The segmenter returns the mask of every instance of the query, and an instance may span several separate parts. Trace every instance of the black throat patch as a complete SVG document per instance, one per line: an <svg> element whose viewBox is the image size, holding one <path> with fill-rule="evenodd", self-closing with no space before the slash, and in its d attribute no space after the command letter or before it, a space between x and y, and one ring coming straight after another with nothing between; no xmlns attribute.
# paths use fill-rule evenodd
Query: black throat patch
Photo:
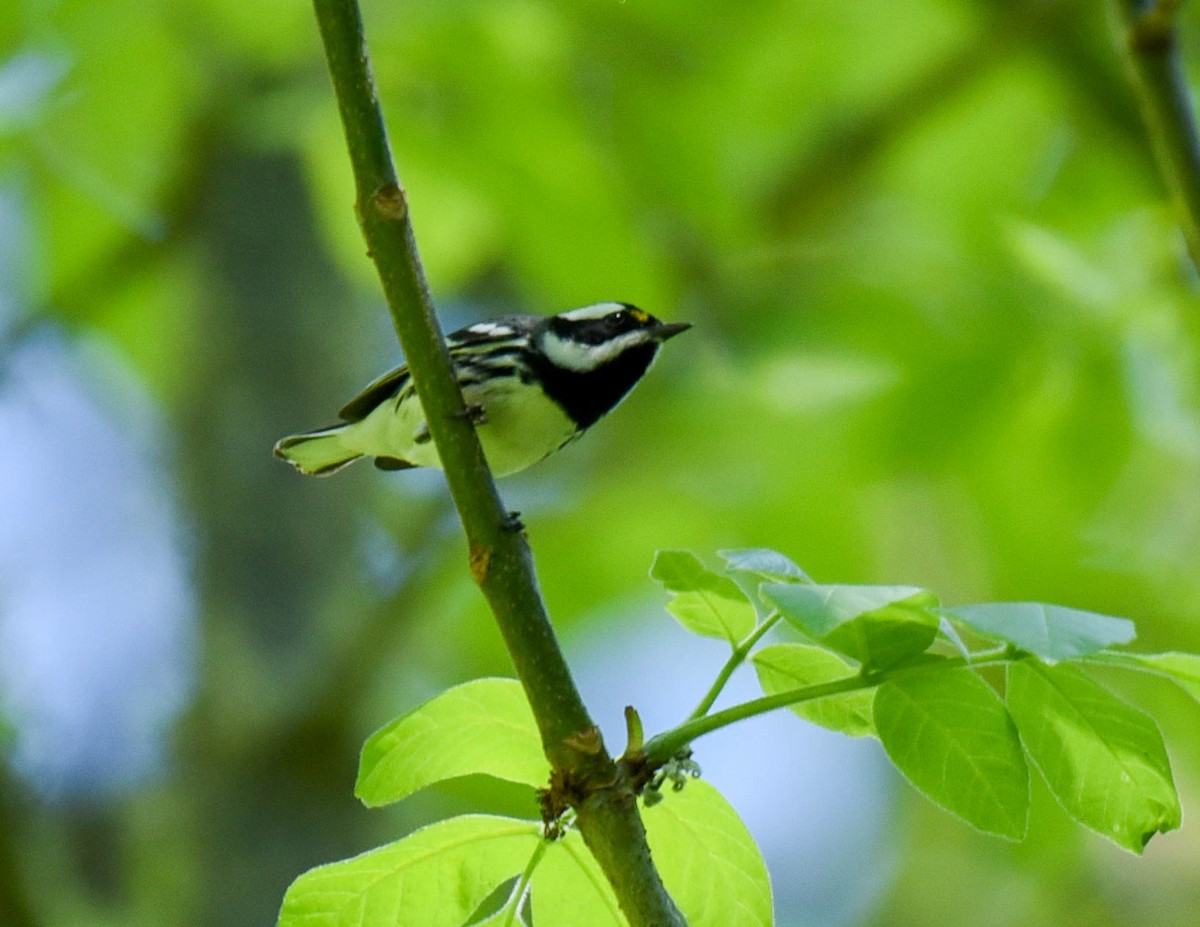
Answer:
<svg viewBox="0 0 1200 927"><path fill-rule="evenodd" d="M658 342L650 342L627 349L609 362L591 371L579 372L555 366L544 357L532 352L527 357L527 362L539 379L546 395L561 406L581 430L588 428L618 404L621 400L643 376L654 359L659 347Z"/></svg>

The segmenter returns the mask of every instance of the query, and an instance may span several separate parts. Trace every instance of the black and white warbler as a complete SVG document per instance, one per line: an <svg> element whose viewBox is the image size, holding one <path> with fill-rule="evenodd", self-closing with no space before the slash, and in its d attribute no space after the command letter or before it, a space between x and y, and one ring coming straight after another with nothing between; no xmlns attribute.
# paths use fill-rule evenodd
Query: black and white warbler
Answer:
<svg viewBox="0 0 1200 927"><path fill-rule="evenodd" d="M689 323L664 323L637 307L621 303L602 303L551 316L517 315L476 323L451 334L446 341L463 395L491 469L498 476L514 473L538 462L574 440L619 403L649 369L662 342L690 327ZM403 365L376 380L340 410L341 424L281 439L273 451L306 475L329 475L363 456L372 456L380 470L441 466L407 367Z"/></svg>

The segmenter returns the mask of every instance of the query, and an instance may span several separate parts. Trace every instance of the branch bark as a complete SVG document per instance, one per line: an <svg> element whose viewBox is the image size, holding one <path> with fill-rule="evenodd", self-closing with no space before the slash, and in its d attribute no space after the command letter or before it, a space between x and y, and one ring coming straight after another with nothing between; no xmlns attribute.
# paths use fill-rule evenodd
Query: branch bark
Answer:
<svg viewBox="0 0 1200 927"><path fill-rule="evenodd" d="M607 751L574 683L558 645L540 591L525 535L512 527L467 416L419 258L405 195L394 168L371 70L361 16L356 0L313 0L345 133L355 180L357 212L369 253L376 265L398 335L468 541L471 573L487 598L529 700L555 780L574 796L579 830L605 872L631 925L685 925L652 864L634 795Z"/></svg>
<svg viewBox="0 0 1200 927"><path fill-rule="evenodd" d="M1130 77L1161 174L1173 200L1193 266L1200 271L1200 139L1197 135L1195 117L1179 52L1175 26L1180 0L1116 0L1123 30L1123 44Z"/></svg>

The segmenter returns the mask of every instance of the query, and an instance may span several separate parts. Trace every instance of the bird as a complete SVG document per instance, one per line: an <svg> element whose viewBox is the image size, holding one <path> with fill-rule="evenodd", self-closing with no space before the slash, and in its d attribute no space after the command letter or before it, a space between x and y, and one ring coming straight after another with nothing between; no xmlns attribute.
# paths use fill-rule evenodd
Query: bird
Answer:
<svg viewBox="0 0 1200 927"><path fill-rule="evenodd" d="M603 302L553 315L510 315L468 325L447 336L447 346L467 410L494 476L506 476L531 466L573 442L620 403L651 367L663 343L691 327L690 323L665 323L631 303ZM378 378L339 410L339 424L281 438L273 452L305 475L328 476L364 457L372 457L377 468L388 471L442 466L407 366L403 364Z"/></svg>

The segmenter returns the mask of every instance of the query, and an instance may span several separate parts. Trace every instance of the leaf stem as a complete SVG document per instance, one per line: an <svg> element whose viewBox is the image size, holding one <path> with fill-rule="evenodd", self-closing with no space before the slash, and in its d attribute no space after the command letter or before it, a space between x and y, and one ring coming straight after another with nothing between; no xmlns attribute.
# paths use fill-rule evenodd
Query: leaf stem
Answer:
<svg viewBox="0 0 1200 927"><path fill-rule="evenodd" d="M1193 266L1200 269L1200 146L1191 99L1178 47L1176 23L1180 0L1116 0L1124 35L1123 47L1130 78L1162 177L1173 200Z"/></svg>
<svg viewBox="0 0 1200 927"><path fill-rule="evenodd" d="M687 719L691 721L706 715L718 697L734 671L739 667L756 644L782 617L778 611L774 611L765 619L735 648L704 697Z"/></svg>
<svg viewBox="0 0 1200 927"><path fill-rule="evenodd" d="M533 874L545 853L551 841L542 838L537 844L506 905L507 910L502 927L511 927L517 917L528 890Z"/></svg>
<svg viewBox="0 0 1200 927"><path fill-rule="evenodd" d="M700 736L745 719L789 706L875 687L890 680L966 666L979 667L1010 662L1021 656L1007 646L963 657L954 657L910 665L868 674L860 674L833 681L768 695L707 715L692 718L677 727L652 737L645 745L644 759L652 769L667 762Z"/></svg>

